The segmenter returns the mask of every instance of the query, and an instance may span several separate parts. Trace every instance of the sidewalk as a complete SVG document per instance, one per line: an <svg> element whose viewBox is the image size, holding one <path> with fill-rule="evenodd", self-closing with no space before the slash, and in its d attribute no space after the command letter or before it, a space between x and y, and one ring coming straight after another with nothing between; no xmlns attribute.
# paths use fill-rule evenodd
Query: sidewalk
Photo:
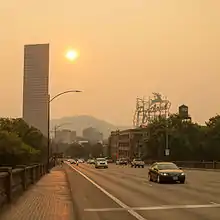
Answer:
<svg viewBox="0 0 220 220"><path fill-rule="evenodd" d="M51 173L46 175L39 180L36 184L31 187L15 202L10 205L0 216L0 220L73 220L73 208L70 193L66 176L63 169L59 167L51 169Z"/></svg>

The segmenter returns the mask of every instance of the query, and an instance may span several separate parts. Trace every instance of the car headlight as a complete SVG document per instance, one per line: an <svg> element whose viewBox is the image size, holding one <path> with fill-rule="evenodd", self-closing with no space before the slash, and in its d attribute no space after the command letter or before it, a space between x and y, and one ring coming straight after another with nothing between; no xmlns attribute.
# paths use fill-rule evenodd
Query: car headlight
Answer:
<svg viewBox="0 0 220 220"><path fill-rule="evenodd" d="M186 173L181 173L181 176L184 176L185 174Z"/></svg>
<svg viewBox="0 0 220 220"><path fill-rule="evenodd" d="M161 173L161 175L167 176L169 174L165 173Z"/></svg>

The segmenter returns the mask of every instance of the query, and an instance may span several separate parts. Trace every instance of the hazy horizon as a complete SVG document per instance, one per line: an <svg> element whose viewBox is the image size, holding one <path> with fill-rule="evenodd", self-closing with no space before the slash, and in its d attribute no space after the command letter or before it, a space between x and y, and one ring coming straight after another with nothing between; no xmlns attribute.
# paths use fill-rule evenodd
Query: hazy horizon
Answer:
<svg viewBox="0 0 220 220"><path fill-rule="evenodd" d="M0 110L0 117L21 117L22 107L23 49L25 44L50 43L51 50L50 91L51 96L68 89L81 89L84 93L68 94L55 101L51 104L51 118L54 119L68 116L81 115L90 115L109 122L115 125L131 125L135 108L136 97L150 96L153 92L158 92L168 97L172 104L171 112L177 112L179 105L184 104L189 105L189 112L194 121L201 123L220 112L220 102L218 98L220 94L219 81L220 59L219 55L220 43L220 0L187 0L183 1L169 0L117 0L107 1L99 0L89 1L83 0L79 1L67 0L61 2L52 0L32 2L27 0L20 1L12 0L2 2L0 6L0 23L1 27L0 46L1 89L0 100L2 104ZM64 54L68 48L73 48L79 51L80 57L73 63L66 60Z"/></svg>

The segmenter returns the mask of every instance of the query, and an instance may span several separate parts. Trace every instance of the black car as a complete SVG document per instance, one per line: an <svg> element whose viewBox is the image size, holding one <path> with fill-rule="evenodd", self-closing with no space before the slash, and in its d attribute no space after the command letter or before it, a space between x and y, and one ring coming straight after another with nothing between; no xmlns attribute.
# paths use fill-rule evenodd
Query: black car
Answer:
<svg viewBox="0 0 220 220"><path fill-rule="evenodd" d="M174 163L168 162L156 162L150 166L148 174L149 181L154 181L159 183L168 182L179 182L183 184L185 183L186 176L184 172L178 167Z"/></svg>

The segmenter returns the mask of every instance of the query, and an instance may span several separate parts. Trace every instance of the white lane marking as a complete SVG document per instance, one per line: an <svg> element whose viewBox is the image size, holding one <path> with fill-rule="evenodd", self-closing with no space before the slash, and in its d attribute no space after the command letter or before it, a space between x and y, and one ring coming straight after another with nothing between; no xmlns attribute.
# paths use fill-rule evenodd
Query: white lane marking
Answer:
<svg viewBox="0 0 220 220"><path fill-rule="evenodd" d="M107 208L93 209L87 208L89 209L84 209L84 211L89 212L102 212L117 211L128 211L128 209L122 208ZM131 209L130 207L129 210Z"/></svg>
<svg viewBox="0 0 220 220"><path fill-rule="evenodd" d="M207 208L220 208L220 204L207 204L203 205L169 205L150 207L140 207L132 208L135 210L158 210L175 209L190 209Z"/></svg>
<svg viewBox="0 0 220 220"><path fill-rule="evenodd" d="M218 203L212 202L210 202L211 204L218 205Z"/></svg>
<svg viewBox="0 0 220 220"><path fill-rule="evenodd" d="M137 207L129 208L130 210L143 211L161 210L181 209L190 209L207 208L220 208L220 204L207 204L203 205L167 205L161 206L143 207ZM83 211L92 212L101 212L118 211L124 211L128 210L124 208L101 208L99 209L86 209Z"/></svg>
<svg viewBox="0 0 220 220"><path fill-rule="evenodd" d="M127 205L121 201L117 198L115 197L100 186L92 180L87 176L77 169L69 164L68 164L70 167L80 174L91 183L95 186L106 195L110 198L116 203L120 206L125 210L126 210L134 217L139 220L148 220L146 219L133 210Z"/></svg>

